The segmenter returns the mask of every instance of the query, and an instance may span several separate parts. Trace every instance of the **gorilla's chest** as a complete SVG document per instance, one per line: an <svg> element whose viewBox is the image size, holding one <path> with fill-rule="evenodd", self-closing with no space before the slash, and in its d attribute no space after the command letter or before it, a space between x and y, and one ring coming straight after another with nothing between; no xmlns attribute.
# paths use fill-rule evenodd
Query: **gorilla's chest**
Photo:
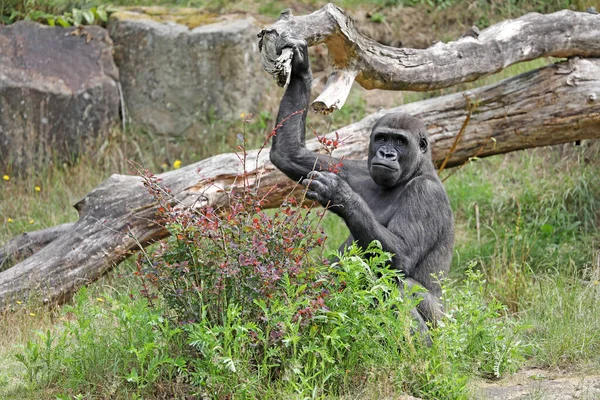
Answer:
<svg viewBox="0 0 600 400"><path fill-rule="evenodd" d="M361 194L361 196L365 201L371 210L378 222L387 227L390 221L393 217L402 207L402 198L401 191L397 190L383 190L376 186L372 190L365 194Z"/></svg>

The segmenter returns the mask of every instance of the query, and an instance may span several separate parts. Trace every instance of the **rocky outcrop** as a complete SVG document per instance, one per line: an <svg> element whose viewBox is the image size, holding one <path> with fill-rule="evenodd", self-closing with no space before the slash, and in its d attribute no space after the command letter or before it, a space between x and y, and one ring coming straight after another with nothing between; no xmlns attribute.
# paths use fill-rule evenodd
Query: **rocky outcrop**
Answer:
<svg viewBox="0 0 600 400"><path fill-rule="evenodd" d="M7 173L22 173L56 161L61 162L72 160L91 143L96 143L107 135L112 125L119 120L118 72L112 57L112 42L106 30L92 25L83 29L49 27L31 22L20 22L10 26L0 26L0 168Z"/></svg>
<svg viewBox="0 0 600 400"><path fill-rule="evenodd" d="M159 134L177 135L197 131L199 126L212 118L226 119L239 118L240 114L255 111L268 85L274 85L262 69L259 59L256 35L260 30L251 17L240 15L219 16L208 14L196 9L183 9L173 10L157 7L147 7L120 11L112 14L109 24L110 34L115 43L115 60L119 68L128 116L136 124Z"/></svg>

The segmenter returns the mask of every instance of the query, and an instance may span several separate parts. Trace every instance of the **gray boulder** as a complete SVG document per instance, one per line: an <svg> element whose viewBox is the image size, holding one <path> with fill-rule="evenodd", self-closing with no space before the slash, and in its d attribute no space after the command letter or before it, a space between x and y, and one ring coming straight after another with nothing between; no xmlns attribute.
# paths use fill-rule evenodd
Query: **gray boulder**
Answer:
<svg viewBox="0 0 600 400"><path fill-rule="evenodd" d="M137 125L161 134L178 135L199 131L198 127L212 118L229 120L240 117L241 113L256 112L259 103L267 87L274 84L262 68L257 47L257 34L260 30L251 17L240 15L219 16L204 13L194 9L169 9L158 7L139 7L113 13L109 22L110 34L115 43L115 60L119 68L128 117Z"/></svg>
<svg viewBox="0 0 600 400"><path fill-rule="evenodd" d="M112 42L103 28L92 26L83 29L50 27L31 22L19 22L13 25L0 26L0 168L7 173L22 174L55 161L63 162L72 160L108 135L111 126L119 120L118 71L112 59Z"/></svg>

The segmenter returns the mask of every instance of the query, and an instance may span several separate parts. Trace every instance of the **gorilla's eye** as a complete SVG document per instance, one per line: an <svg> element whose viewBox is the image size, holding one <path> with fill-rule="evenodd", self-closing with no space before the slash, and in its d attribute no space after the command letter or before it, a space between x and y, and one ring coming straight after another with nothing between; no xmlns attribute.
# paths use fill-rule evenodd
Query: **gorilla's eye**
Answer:
<svg viewBox="0 0 600 400"><path fill-rule="evenodd" d="M403 137L395 137L393 140L394 145L401 146L406 145L407 142L405 138Z"/></svg>
<svg viewBox="0 0 600 400"><path fill-rule="evenodd" d="M376 134L373 140L378 143L382 143L386 141L386 137L382 134Z"/></svg>

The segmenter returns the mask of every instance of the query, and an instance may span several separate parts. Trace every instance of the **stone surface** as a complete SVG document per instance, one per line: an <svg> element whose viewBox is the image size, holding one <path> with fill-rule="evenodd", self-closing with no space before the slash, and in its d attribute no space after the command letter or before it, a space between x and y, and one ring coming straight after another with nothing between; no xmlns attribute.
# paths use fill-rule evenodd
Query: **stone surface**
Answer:
<svg viewBox="0 0 600 400"><path fill-rule="evenodd" d="M241 113L256 112L258 104L269 85L275 85L263 70L259 60L256 35L260 30L252 18L242 15L218 16L191 9L173 10L156 7L123 10L112 14L109 24L110 35L115 42L115 61L119 67L128 117L136 124L159 134L174 135L197 132L197 127L213 118L230 119L239 118Z"/></svg>
<svg viewBox="0 0 600 400"><path fill-rule="evenodd" d="M553 400L595 400L600 399L600 375L589 375L573 376L535 369L530 369L519 372L505 381L497 383L485 383L481 385L478 393L474 398L485 400L530 400L534 399Z"/></svg>
<svg viewBox="0 0 600 400"><path fill-rule="evenodd" d="M118 71L112 59L112 44L106 30L92 25L83 29L50 27L30 22L19 22L13 25L0 26L0 168L7 173L24 173L52 162L62 162L71 160L107 135L112 124L119 120Z"/></svg>

